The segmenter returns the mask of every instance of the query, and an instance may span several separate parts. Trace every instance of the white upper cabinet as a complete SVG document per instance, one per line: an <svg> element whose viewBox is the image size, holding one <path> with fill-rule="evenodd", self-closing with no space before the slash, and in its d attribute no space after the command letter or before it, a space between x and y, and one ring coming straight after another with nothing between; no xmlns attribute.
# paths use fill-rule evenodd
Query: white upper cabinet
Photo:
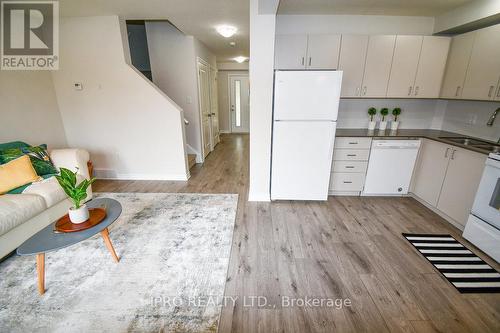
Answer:
<svg viewBox="0 0 500 333"><path fill-rule="evenodd" d="M307 35L276 35L275 54L275 69L337 69L340 47L341 36L329 34Z"/></svg>
<svg viewBox="0 0 500 333"><path fill-rule="evenodd" d="M417 98L438 98L440 94L441 84L444 74L451 38L447 37L424 36L423 40L418 67L413 90L413 96Z"/></svg>
<svg viewBox="0 0 500 333"><path fill-rule="evenodd" d="M382 35L378 36L370 36L369 39L366 60L363 82L361 95L364 97L385 97L387 92L387 86L390 74L390 73L396 36L390 35Z"/></svg>
<svg viewBox="0 0 500 333"><path fill-rule="evenodd" d="M419 62L419 57L422 45L423 37L421 36L402 36L398 35L396 39L392 64L387 92L387 97L409 97L413 95L414 84Z"/></svg>
<svg viewBox="0 0 500 333"><path fill-rule="evenodd" d="M307 52L307 35L276 35L275 48L275 69L304 69L305 67Z"/></svg>
<svg viewBox="0 0 500 333"><path fill-rule="evenodd" d="M343 75L341 93L341 97L359 97L361 93L361 89L365 65L366 55L368 44L368 36L358 35L342 35L342 39L341 46L339 64L339 70L343 70Z"/></svg>
<svg viewBox="0 0 500 333"><path fill-rule="evenodd" d="M341 41L341 35L322 34L320 35L309 35L308 38L307 49L306 68L311 69L337 69L338 67L339 54Z"/></svg>
<svg viewBox="0 0 500 333"><path fill-rule="evenodd" d="M461 98L466 99L492 100L495 98L500 74L500 24L483 29L477 31L471 55L463 90Z"/></svg>
<svg viewBox="0 0 500 333"><path fill-rule="evenodd" d="M447 98L452 99L461 98L464 83L468 67L476 33L476 31L452 37L450 49L447 61L446 69L440 96L443 98Z"/></svg>

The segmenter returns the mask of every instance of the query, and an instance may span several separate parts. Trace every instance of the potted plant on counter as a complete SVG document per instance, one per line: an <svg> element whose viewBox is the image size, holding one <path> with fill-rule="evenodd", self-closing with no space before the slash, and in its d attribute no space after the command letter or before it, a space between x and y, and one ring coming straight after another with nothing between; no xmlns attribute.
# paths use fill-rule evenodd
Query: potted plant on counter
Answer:
<svg viewBox="0 0 500 333"><path fill-rule="evenodd" d="M65 168L60 168L60 175L55 176L61 187L71 200L73 202L74 206L69 209L68 214L71 222L76 224L86 222L89 218L89 211L86 205L81 203L87 198L87 190L90 185L95 181L95 177L89 180L85 179L77 185L77 172L73 172Z"/></svg>
<svg viewBox="0 0 500 333"><path fill-rule="evenodd" d="M373 107L370 107L368 110L368 115L370 116L370 120L368 126L368 130L374 130L376 126L376 121L374 121L374 117L377 113L377 109Z"/></svg>
<svg viewBox="0 0 500 333"><path fill-rule="evenodd" d="M390 113L389 112L388 108L382 108L380 111L382 118L379 124L379 130L383 131L386 130L387 126L386 116Z"/></svg>
<svg viewBox="0 0 500 333"><path fill-rule="evenodd" d="M402 111L401 108L397 107L392 110L393 120L391 123L391 130L395 131L398 129L399 125L399 123L398 118Z"/></svg>

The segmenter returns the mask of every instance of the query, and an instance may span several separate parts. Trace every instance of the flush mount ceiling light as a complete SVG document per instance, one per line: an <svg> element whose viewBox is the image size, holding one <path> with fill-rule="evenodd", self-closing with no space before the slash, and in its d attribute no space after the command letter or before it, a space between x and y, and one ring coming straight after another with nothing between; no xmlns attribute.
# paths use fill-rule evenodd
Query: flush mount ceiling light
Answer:
<svg viewBox="0 0 500 333"><path fill-rule="evenodd" d="M228 44L232 47L235 47L236 46L236 42L232 41Z"/></svg>
<svg viewBox="0 0 500 333"><path fill-rule="evenodd" d="M221 35L226 38L230 38L232 36L237 32L237 28L233 26L227 25L221 25L216 27L216 31Z"/></svg>
<svg viewBox="0 0 500 333"><path fill-rule="evenodd" d="M243 56L237 56L239 57L235 57L234 60L239 63L242 63L247 60L247 58Z"/></svg>

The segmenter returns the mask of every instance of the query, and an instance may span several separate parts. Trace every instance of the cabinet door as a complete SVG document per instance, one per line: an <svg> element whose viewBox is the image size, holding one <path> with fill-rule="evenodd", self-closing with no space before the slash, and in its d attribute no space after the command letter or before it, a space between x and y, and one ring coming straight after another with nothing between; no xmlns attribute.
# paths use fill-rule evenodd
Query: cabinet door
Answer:
<svg viewBox="0 0 500 333"><path fill-rule="evenodd" d="M304 69L306 61L307 39L307 35L276 35L275 54L275 69Z"/></svg>
<svg viewBox="0 0 500 333"><path fill-rule="evenodd" d="M426 139L422 143L418 159L415 167L414 178L412 184L412 192L420 198L433 206L437 205L442 185L445 177L451 151L451 149L449 145Z"/></svg>
<svg viewBox="0 0 500 333"><path fill-rule="evenodd" d="M456 147L452 147L452 151L450 155L450 161L442 188L438 203L437 208L452 218L460 224L465 225L476 194L485 164L486 155L470 151Z"/></svg>
<svg viewBox="0 0 500 333"><path fill-rule="evenodd" d="M418 98L438 98L440 93L441 85L443 79L450 42L450 37L443 37L425 36L423 40L414 88L413 95Z"/></svg>
<svg viewBox="0 0 500 333"><path fill-rule="evenodd" d="M492 100L495 96L495 91L500 73L500 25L496 25L491 27L479 30L477 32L465 81L462 98L467 99Z"/></svg>
<svg viewBox="0 0 500 333"><path fill-rule="evenodd" d="M497 85L497 89L495 97L495 100L499 100L500 102L500 77Z"/></svg>
<svg viewBox="0 0 500 333"><path fill-rule="evenodd" d="M452 38L449 55L448 56L447 63L440 96L443 98L450 98L448 99L460 98L462 91L473 45L476 32L472 32L456 36Z"/></svg>
<svg viewBox="0 0 500 333"><path fill-rule="evenodd" d="M343 70L343 75L341 91L341 97L360 97L361 89L365 65L366 55L368 44L368 36L358 35L342 35L339 64L339 70Z"/></svg>
<svg viewBox="0 0 500 333"><path fill-rule="evenodd" d="M369 38L366 62L363 81L362 94L363 97L385 97L386 95L392 60L396 36L390 35L382 35L378 36L370 36Z"/></svg>
<svg viewBox="0 0 500 333"><path fill-rule="evenodd" d="M341 35L324 34L319 35L308 35L306 66L309 69L337 69L340 49Z"/></svg>
<svg viewBox="0 0 500 333"><path fill-rule="evenodd" d="M423 38L422 36L397 36L396 39L392 64L389 81L387 92L387 97L411 97L413 92L413 87L415 80Z"/></svg>

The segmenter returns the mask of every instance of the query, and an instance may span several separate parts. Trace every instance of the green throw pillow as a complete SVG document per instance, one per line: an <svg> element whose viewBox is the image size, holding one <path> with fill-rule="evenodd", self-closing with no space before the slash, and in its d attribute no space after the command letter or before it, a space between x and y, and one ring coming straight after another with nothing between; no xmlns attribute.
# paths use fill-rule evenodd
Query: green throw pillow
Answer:
<svg viewBox="0 0 500 333"><path fill-rule="evenodd" d="M0 164L4 164L15 159L24 155L28 155L35 170L38 175L41 176L49 174L57 174L58 172L56 168L53 164L47 152L47 146L44 144L34 147L26 147L6 149L0 151Z"/></svg>

